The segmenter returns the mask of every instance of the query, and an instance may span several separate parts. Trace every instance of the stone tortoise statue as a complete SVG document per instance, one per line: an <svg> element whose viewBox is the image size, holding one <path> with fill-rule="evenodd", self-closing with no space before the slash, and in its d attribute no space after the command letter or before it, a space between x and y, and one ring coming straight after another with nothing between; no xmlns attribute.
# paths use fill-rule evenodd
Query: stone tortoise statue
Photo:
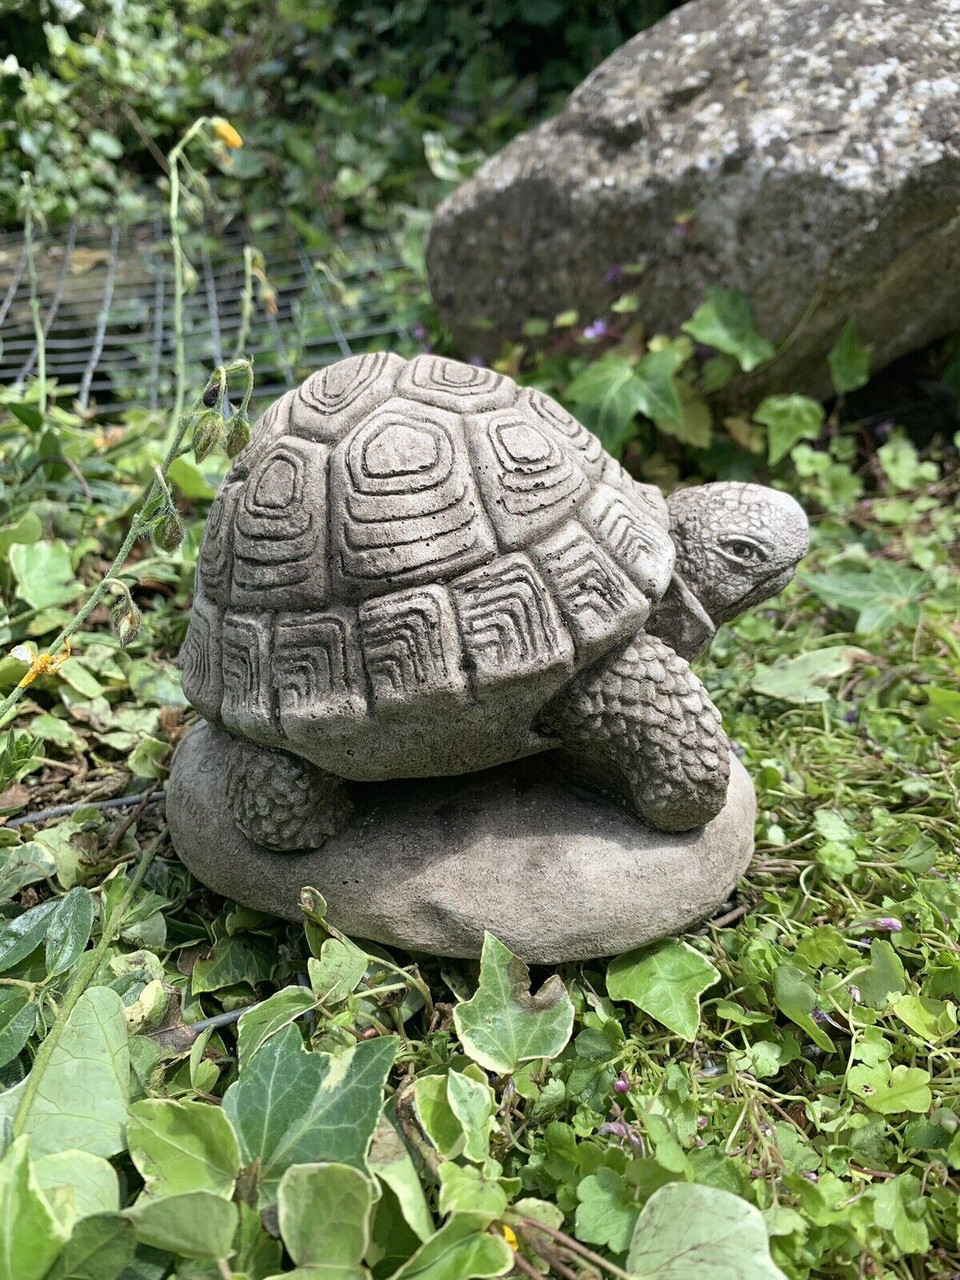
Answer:
<svg viewBox="0 0 960 1280"><path fill-rule="evenodd" d="M781 590L807 549L807 520L797 502L779 491L746 483L717 483L679 490L666 501L656 487L634 481L587 430L549 397L495 372L426 354L409 361L380 352L346 359L314 374L267 409L216 496L201 547L192 617L181 657L185 693L206 719L232 737L226 768L226 800L242 833L269 849L291 852L320 845L346 824L352 808L346 781L463 774L547 750L559 752L575 778L616 793L647 823L667 831L687 831L712 819L725 804L730 751L719 714L690 665L720 624Z"/></svg>

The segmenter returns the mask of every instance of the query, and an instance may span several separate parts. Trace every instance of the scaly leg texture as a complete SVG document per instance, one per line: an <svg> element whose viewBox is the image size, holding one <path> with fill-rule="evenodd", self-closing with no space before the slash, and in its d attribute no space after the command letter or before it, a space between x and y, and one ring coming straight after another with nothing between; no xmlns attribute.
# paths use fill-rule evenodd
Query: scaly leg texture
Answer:
<svg viewBox="0 0 960 1280"><path fill-rule="evenodd" d="M562 750L574 772L587 783L623 794L644 820L664 831L686 831L713 819L725 803L729 774L729 746L718 712L687 662L656 637L642 634L574 680L547 708L546 721L562 740Z"/></svg>
<svg viewBox="0 0 960 1280"><path fill-rule="evenodd" d="M237 825L249 839L276 851L291 852L320 846L344 826L353 808L343 780L286 751L261 746L235 739L230 745L225 778L227 799Z"/></svg>

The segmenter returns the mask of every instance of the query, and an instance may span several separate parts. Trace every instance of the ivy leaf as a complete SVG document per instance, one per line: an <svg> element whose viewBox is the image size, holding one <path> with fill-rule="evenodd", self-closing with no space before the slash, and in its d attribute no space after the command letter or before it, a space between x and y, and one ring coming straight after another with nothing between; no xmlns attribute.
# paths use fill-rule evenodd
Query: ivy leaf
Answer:
<svg viewBox="0 0 960 1280"><path fill-rule="evenodd" d="M537 1058L554 1058L565 1047L573 1031L574 1007L559 976L553 974L535 995L531 993L529 968L491 933L484 934L478 990L470 1000L457 1005L453 1015L456 1032L467 1055L485 1069L502 1075L514 1072L520 1063Z"/></svg>
<svg viewBox="0 0 960 1280"><path fill-rule="evenodd" d="M488 1084L475 1080L462 1072L451 1070L446 1075L447 1095L450 1107L461 1127L465 1138L463 1153L467 1160L482 1163L488 1155L491 1130L494 1126L493 1117L497 1107L495 1095Z"/></svg>
<svg viewBox="0 0 960 1280"><path fill-rule="evenodd" d="M487 1222L484 1217L461 1213L453 1216L394 1273L390 1280L463 1280L468 1277L478 1280L504 1275L513 1268L514 1254L504 1238L486 1231Z"/></svg>
<svg viewBox="0 0 960 1280"><path fill-rule="evenodd" d="M658 426L669 432L671 428L681 427L684 420L684 411L674 376L684 361L682 353L672 347L647 353L637 366L634 375L637 382L637 408Z"/></svg>
<svg viewBox="0 0 960 1280"><path fill-rule="evenodd" d="M60 1040L50 1056L25 1119L22 1130L29 1136L31 1153L37 1156L72 1148L107 1157L124 1150L124 1127L130 1073L127 1028L123 1005L115 990L96 986L83 993L69 1016ZM15 1117L27 1082L23 1081L0 1096L0 1117Z"/></svg>
<svg viewBox="0 0 960 1280"><path fill-rule="evenodd" d="M72 603L84 588L76 579L71 561L70 551L65 542L56 540L51 542L19 543L12 546L8 554L8 560L17 584L17 596L28 605L38 610Z"/></svg>
<svg viewBox="0 0 960 1280"><path fill-rule="evenodd" d="M164 1099L147 1099L134 1104L130 1109L126 1132L130 1155L146 1184L146 1192L155 1198L202 1190L230 1198L241 1163L237 1140L229 1120L221 1108L199 1102Z"/></svg>
<svg viewBox="0 0 960 1280"><path fill-rule="evenodd" d="M860 344L857 322L851 317L846 322L835 345L828 354L828 361L835 390L840 395L856 390L866 384L869 379L869 361L873 346Z"/></svg>
<svg viewBox="0 0 960 1280"><path fill-rule="evenodd" d="M570 402L589 410L590 424L608 451L617 454L630 437L632 424L645 392L629 361L621 357L608 354L592 364L568 385L565 396Z"/></svg>
<svg viewBox="0 0 960 1280"><path fill-rule="evenodd" d="M788 1018L808 1034L813 1043L827 1052L834 1052L834 1046L826 1032L816 1023L811 1015L816 1005L816 991L805 979L802 973L792 965L782 964L774 972L772 981L776 1005Z"/></svg>
<svg viewBox="0 0 960 1280"><path fill-rule="evenodd" d="M69 1241L54 1266L45 1276L45 1280L114 1280L132 1261L136 1246L132 1225L117 1213L101 1213L82 1219L75 1227Z"/></svg>
<svg viewBox="0 0 960 1280"><path fill-rule="evenodd" d="M783 1273L771 1260L766 1226L759 1210L734 1194L711 1187L676 1181L654 1191L637 1220L625 1268L639 1280L691 1280L728 1280L732 1277L748 1277L752 1280L787 1280Z"/></svg>
<svg viewBox="0 0 960 1280"><path fill-rule="evenodd" d="M819 402L798 394L771 395L764 399L753 414L754 420L767 428L768 444L768 459L771 465L779 463L802 438L817 440L825 419L825 411Z"/></svg>
<svg viewBox="0 0 960 1280"><path fill-rule="evenodd" d="M896 626L914 628L920 620L919 598L929 590L930 580L927 575L911 567L883 560L878 562L868 570L840 570L830 573L803 575L803 581L825 603L834 608L855 611L858 615L855 628L858 635L873 632L886 633Z"/></svg>
<svg viewBox="0 0 960 1280"><path fill-rule="evenodd" d="M446 1159L454 1159L464 1150L465 1138L462 1125L452 1109L448 1095L446 1077L440 1073L418 1077L414 1084L414 1100L418 1120L429 1140Z"/></svg>
<svg viewBox="0 0 960 1280"><path fill-rule="evenodd" d="M362 1043L337 1054L306 1051L296 1026L286 1026L256 1053L224 1095L223 1110L237 1134L244 1164L258 1160L259 1199L262 1208L275 1202L280 1179L287 1168L296 1163L339 1162L364 1170L367 1151L379 1117L383 1087L396 1054L397 1040L384 1037Z"/></svg>
<svg viewBox="0 0 960 1280"><path fill-rule="evenodd" d="M124 1211L124 1217L132 1223L137 1240L142 1244L189 1258L225 1258L230 1254L238 1221L238 1205L208 1191L194 1191L188 1193L168 1196L158 1199L142 1196L134 1206Z"/></svg>
<svg viewBox="0 0 960 1280"><path fill-rule="evenodd" d="M452 1161L446 1161L440 1166L439 1173L441 1187L438 1204L440 1214L445 1217L452 1213L470 1213L484 1218L489 1222L502 1218L507 1208L508 1201L506 1193L498 1181L483 1176L480 1170L470 1166L461 1166Z"/></svg>
<svg viewBox="0 0 960 1280"><path fill-rule="evenodd" d="M319 958L310 956L308 963L308 974L314 995L327 1006L343 1002L359 985L370 963L370 957L352 942L328 937L321 946Z"/></svg>
<svg viewBox="0 0 960 1280"><path fill-rule="evenodd" d="M720 973L708 959L685 941L671 940L652 947L632 952L616 958L609 966L607 976L607 990L611 999L629 1001L685 1040L692 1041L696 1036L700 1021L700 995L719 979Z"/></svg>
<svg viewBox="0 0 960 1280"><path fill-rule="evenodd" d="M371 1146L368 1159L368 1166L395 1196L404 1221L421 1242L433 1235L434 1226L423 1188L411 1155L396 1128L387 1115L381 1115Z"/></svg>
<svg viewBox="0 0 960 1280"><path fill-rule="evenodd" d="M893 1012L912 1031L932 1046L948 1035L952 1036L957 1030L956 1006L951 1002L917 996L907 995L898 1000L893 1006Z"/></svg>
<svg viewBox="0 0 960 1280"><path fill-rule="evenodd" d="M939 478L939 472L936 464L929 461L921 461L916 446L903 432L898 431L876 452L886 476L896 488L909 492L923 487Z"/></svg>
<svg viewBox="0 0 960 1280"><path fill-rule="evenodd" d="M94 917L94 906L92 896L87 888L75 887L57 903L46 932L45 965L48 977L53 977L70 969L85 949L92 929Z"/></svg>
<svg viewBox="0 0 960 1280"><path fill-rule="evenodd" d="M755 692L796 705L804 705L826 702L830 695L825 685L849 671L856 658L867 658L871 656L863 650L847 646L832 646L813 650L792 658L780 658L770 665L757 665L751 681L751 688Z"/></svg>
<svg viewBox="0 0 960 1280"><path fill-rule="evenodd" d="M43 1156L34 1162L34 1174L39 1188L45 1192L55 1188L68 1187L72 1192L76 1218L80 1220L90 1216L118 1212L120 1204L119 1182L116 1171L105 1158L76 1150L67 1150Z"/></svg>
<svg viewBox="0 0 960 1280"><path fill-rule="evenodd" d="M29 909L6 924L0 932L0 972L5 972L27 957L43 941L51 919L59 904L58 900L54 899Z"/></svg>
<svg viewBox="0 0 960 1280"><path fill-rule="evenodd" d="M5 992L0 992L0 1067L4 1066L18 1055L26 1045L36 1026L36 1006L28 1000L23 989L9 989Z"/></svg>
<svg viewBox="0 0 960 1280"><path fill-rule="evenodd" d="M252 987L269 979L276 963L275 950L265 938L253 937L228 936L218 940L205 958L198 960L194 967L191 978L191 989L194 994L212 992L241 983L246 983Z"/></svg>
<svg viewBox="0 0 960 1280"><path fill-rule="evenodd" d="M847 1088L871 1110L883 1114L897 1114L905 1112L926 1113L931 1105L930 1074L921 1068L898 1065L891 1069L889 1062L883 1061L873 1065L861 1063L851 1067L846 1076Z"/></svg>
<svg viewBox="0 0 960 1280"><path fill-rule="evenodd" d="M27 1138L21 1137L12 1143L0 1161L0 1280L40 1280L56 1260L70 1234L70 1223L59 1221L39 1189L31 1168Z"/></svg>
<svg viewBox="0 0 960 1280"><path fill-rule="evenodd" d="M697 341L736 358L744 372L748 373L774 356L774 346L756 329L752 305L746 294L736 289L713 287L707 290L706 299L681 328Z"/></svg>
<svg viewBox="0 0 960 1280"><path fill-rule="evenodd" d="M331 1267L358 1267L370 1245L371 1221L376 1196L373 1181L356 1168L338 1163L296 1164L285 1171L278 1188L278 1213L281 1236L288 1252L298 1265L323 1265Z"/></svg>
<svg viewBox="0 0 960 1280"><path fill-rule="evenodd" d="M279 1030L293 1022L316 1003L310 990L299 986L292 986L283 988L243 1014L239 1020L238 1035L238 1061L241 1071L260 1047Z"/></svg>

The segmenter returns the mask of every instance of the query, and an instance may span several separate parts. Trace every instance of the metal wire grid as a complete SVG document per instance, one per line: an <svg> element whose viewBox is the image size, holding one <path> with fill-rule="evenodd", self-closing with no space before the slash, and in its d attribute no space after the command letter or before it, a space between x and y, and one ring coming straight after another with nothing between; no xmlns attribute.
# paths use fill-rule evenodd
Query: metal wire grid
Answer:
<svg viewBox="0 0 960 1280"><path fill-rule="evenodd" d="M388 347L408 353L417 347L413 331L420 287L391 243L356 237L339 239L320 251L310 251L293 228L284 228L254 237L234 228L219 236L195 233L184 236L184 250L197 278L185 301L183 317L189 384L199 383L212 366L232 357L241 326L244 279L243 248L247 242L259 248L276 301L276 313L256 304L245 353L254 356L257 401L263 402L299 382L309 371L348 355ZM135 407L161 409L174 401L173 265L169 239L160 220L154 223L94 229L73 224L61 236L44 238L35 255L48 380L57 380L59 399L93 416ZM20 235L0 234L0 385L20 387L36 372L39 354L30 308L26 248Z"/></svg>

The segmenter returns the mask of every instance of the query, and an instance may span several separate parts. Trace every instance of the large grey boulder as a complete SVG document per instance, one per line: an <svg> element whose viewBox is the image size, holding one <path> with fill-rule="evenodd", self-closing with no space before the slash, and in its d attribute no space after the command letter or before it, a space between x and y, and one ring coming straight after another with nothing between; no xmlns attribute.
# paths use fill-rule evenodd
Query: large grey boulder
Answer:
<svg viewBox="0 0 960 1280"><path fill-rule="evenodd" d="M187 735L176 751L168 787L167 812L174 846L191 871L209 887L252 908L298 922L300 889L310 886L324 894L331 922L349 934L412 950L457 957L478 957L486 928L528 962L548 964L615 954L683 931L715 910L746 868L752 852L755 799L749 775L733 757L726 804L717 817L696 831L667 835L644 827L625 809L603 798L576 793L543 756L462 777L350 784L355 810L349 823L320 848L280 854L247 838L236 825L222 784L231 745L227 736L203 724Z"/></svg>
<svg viewBox="0 0 960 1280"><path fill-rule="evenodd" d="M825 356L851 314L873 349L874 369L960 326L960 0L693 0L616 51L583 82L557 117L516 139L437 209L428 244L429 281L438 306L464 352L491 356L532 317L547 318L572 307L587 324L626 290L639 296L639 315L651 331L677 331L713 284L746 290L767 337L790 342L764 377L784 388L823 391L828 387ZM624 280L617 268L643 261L646 271Z"/></svg>

